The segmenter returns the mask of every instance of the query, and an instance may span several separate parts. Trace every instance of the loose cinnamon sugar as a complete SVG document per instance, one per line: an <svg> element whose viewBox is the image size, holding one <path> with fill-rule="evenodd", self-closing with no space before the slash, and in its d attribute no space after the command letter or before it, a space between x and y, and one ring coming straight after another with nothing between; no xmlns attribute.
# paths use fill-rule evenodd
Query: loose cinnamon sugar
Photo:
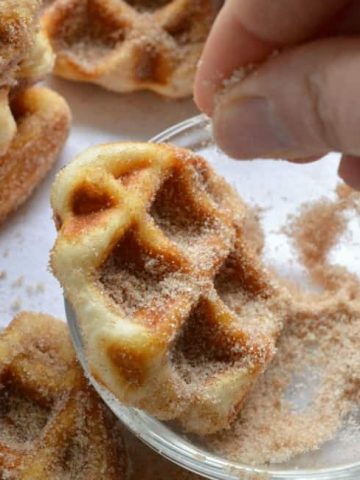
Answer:
<svg viewBox="0 0 360 480"><path fill-rule="evenodd" d="M358 213L360 195L344 187L338 187L336 201L323 200L317 203L304 205L298 216L291 219L287 231L297 249L301 261L307 269L313 282L322 288L321 293L302 293L290 288L293 298L285 328L278 342L278 351L271 365L248 398L237 420L230 430L205 439L210 449L233 460L259 465L285 462L300 454L318 449L326 442L337 436L343 443L346 439L354 450L359 443L353 440L359 438L360 370L360 279L344 267L329 263L329 252L338 242L347 225L345 211L353 209ZM354 453L357 457L360 453L360 446Z"/></svg>
<svg viewBox="0 0 360 480"><path fill-rule="evenodd" d="M360 303L346 304L341 298L334 302L330 299L321 304L305 304L298 308L298 312L293 314L278 343L278 352L268 370L258 383L245 405L240 416L231 430L209 440L209 445L219 453L235 460L253 464L277 463L286 461L298 454L318 448L323 442L332 438L340 426L343 418L351 412L356 402L356 390L359 386L357 377L360 367ZM309 383L318 386L311 401L300 408L292 402L292 397L300 397L302 388L308 388Z"/></svg>
<svg viewBox="0 0 360 480"><path fill-rule="evenodd" d="M292 220L286 230L288 234L292 238L299 254L300 261L307 269L314 283L329 291L335 291L343 286L347 289L357 290L359 285L359 279L342 266L330 264L327 260L329 252L339 241L347 226L347 220L343 212L353 210L360 212L359 194L342 185L337 187L337 200L333 202L329 200L322 200L317 203L303 206L300 216Z"/></svg>
<svg viewBox="0 0 360 480"><path fill-rule="evenodd" d="M258 207L254 208L249 208L243 221L243 229L246 234L246 238L247 242L251 245L253 249L256 254L260 255L262 254L265 242L265 238L264 233L261 227L260 221L262 212L262 209Z"/></svg>

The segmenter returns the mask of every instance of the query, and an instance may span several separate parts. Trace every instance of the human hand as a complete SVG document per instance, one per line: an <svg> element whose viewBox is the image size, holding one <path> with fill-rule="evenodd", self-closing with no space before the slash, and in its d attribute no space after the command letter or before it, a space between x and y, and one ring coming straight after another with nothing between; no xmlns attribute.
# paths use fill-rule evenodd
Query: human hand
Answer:
<svg viewBox="0 0 360 480"><path fill-rule="evenodd" d="M298 162L312 161L333 150L343 153L338 174L351 186L360 190L360 2L356 0L313 0L309 2L302 0L227 0L216 21L208 39L199 67L195 84L195 99L199 107L212 117L215 139L222 149L235 158L282 158ZM236 81L223 90L224 80L232 76L233 72L251 64L256 65L242 80ZM280 54L271 55L276 49Z"/></svg>

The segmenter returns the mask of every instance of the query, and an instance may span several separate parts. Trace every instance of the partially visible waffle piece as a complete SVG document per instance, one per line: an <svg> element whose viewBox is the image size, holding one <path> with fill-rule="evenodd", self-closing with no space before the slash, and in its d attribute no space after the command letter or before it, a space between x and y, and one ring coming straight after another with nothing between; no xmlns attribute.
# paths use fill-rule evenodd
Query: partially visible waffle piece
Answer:
<svg viewBox="0 0 360 480"><path fill-rule="evenodd" d="M40 4L40 0L6 0L1 2L0 19L0 86L12 86L15 81L17 68L19 64L26 55L29 47L33 42L33 37L36 30L37 14Z"/></svg>
<svg viewBox="0 0 360 480"><path fill-rule="evenodd" d="M11 113L9 105L9 93L10 89L16 82L16 72L19 63L25 54L27 46L30 44L36 9L38 4L38 0L31 0L20 2L15 0L2 3L0 13L0 155L4 154L8 148L12 139L16 132L16 124Z"/></svg>
<svg viewBox="0 0 360 480"><path fill-rule="evenodd" d="M244 397L273 356L275 340L282 326L282 298L278 290L273 286L258 259L244 240L241 228L247 209L234 191L218 176L202 158L188 151L168 145L125 143L95 147L86 151L58 175L52 190L52 206L59 233L51 258L52 268L77 316L83 336L85 351L92 376L126 404L140 408L164 420L176 419L189 431L205 434L227 427L239 409Z"/></svg>
<svg viewBox="0 0 360 480"><path fill-rule="evenodd" d="M53 67L53 55L47 39L41 32L37 32L37 17L41 2L40 0L5 0L0 6L0 132L0 155L4 154L8 148L16 132L16 124L11 112L9 104L9 96L12 89L18 86L19 82L24 80L28 83L32 83Z"/></svg>
<svg viewBox="0 0 360 480"><path fill-rule="evenodd" d="M33 190L44 177L51 167L64 143L68 133L70 120L70 111L64 99L54 92L48 89L40 87L31 87L18 93L11 103L11 108L17 124L17 132L6 153L0 157L0 223L14 210L27 199Z"/></svg>
<svg viewBox="0 0 360 480"><path fill-rule="evenodd" d="M0 7L0 223L27 198L52 166L67 136L70 122L70 111L65 101L58 95L44 88L36 88L30 86L42 78L53 66L54 56L47 40L43 33L38 31L38 17L41 0L6 0Z"/></svg>
<svg viewBox="0 0 360 480"><path fill-rule="evenodd" d="M151 90L166 96L177 98L191 95L196 66L206 38L217 11L219 2L215 0L56 0L43 17L43 27L57 56L55 68L55 73L68 79L94 83L117 92L128 92L138 90Z"/></svg>
<svg viewBox="0 0 360 480"><path fill-rule="evenodd" d="M38 18L42 1L40 0L6 0L1 4L0 17L0 87L5 87L11 88L17 85L19 78L26 78L28 82L34 82L53 68L54 58L49 42L43 32L39 31L39 25Z"/></svg>
<svg viewBox="0 0 360 480"><path fill-rule="evenodd" d="M25 312L18 315L4 332L0 333L0 479L5 480L99 480L121 480L126 478L127 460L121 433L115 421L92 388L88 385L76 360L71 342L65 324L46 315Z"/></svg>

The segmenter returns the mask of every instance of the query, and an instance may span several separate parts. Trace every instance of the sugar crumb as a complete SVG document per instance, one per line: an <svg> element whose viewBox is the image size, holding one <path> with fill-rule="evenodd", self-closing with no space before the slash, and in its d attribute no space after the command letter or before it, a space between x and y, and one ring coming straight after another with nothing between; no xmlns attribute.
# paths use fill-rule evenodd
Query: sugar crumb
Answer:
<svg viewBox="0 0 360 480"><path fill-rule="evenodd" d="M45 286L42 282L38 282L36 285L35 290L36 293L43 293L45 290Z"/></svg>
<svg viewBox="0 0 360 480"><path fill-rule="evenodd" d="M23 286L24 282L24 278L22 275L20 276L11 284L11 288L18 288Z"/></svg>
<svg viewBox="0 0 360 480"><path fill-rule="evenodd" d="M22 306L22 302L20 298L16 298L11 304L11 309L13 312L17 312L21 310Z"/></svg>

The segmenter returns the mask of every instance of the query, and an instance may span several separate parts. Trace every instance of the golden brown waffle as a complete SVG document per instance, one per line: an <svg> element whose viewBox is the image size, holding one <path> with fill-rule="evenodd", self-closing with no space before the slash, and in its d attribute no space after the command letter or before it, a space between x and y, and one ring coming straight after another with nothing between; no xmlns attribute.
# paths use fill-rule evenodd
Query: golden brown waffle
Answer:
<svg viewBox="0 0 360 480"><path fill-rule="evenodd" d="M1 4L0 27L0 86L9 85L13 85L18 66L25 57L34 40L34 36L36 33L37 12L40 5L40 0L4 0Z"/></svg>
<svg viewBox="0 0 360 480"><path fill-rule="evenodd" d="M0 6L0 224L6 216L26 199L51 167L67 136L70 120L70 111L62 97L46 89L29 87L51 69L53 64L53 55L48 42L42 33L37 31L38 24L37 17L40 6L40 0L5 0Z"/></svg>
<svg viewBox="0 0 360 480"><path fill-rule="evenodd" d="M238 410L245 395L274 353L274 342L282 324L281 303L258 260L244 241L241 226L246 207L233 191L209 166L203 159L188 151L167 145L124 143L95 147L86 151L58 175L52 191L52 204L59 233L52 255L52 267L77 315L83 334L87 359L93 377L114 393L122 402L145 410L161 419L178 419L187 430L203 434L213 432L227 426Z"/></svg>
<svg viewBox="0 0 360 480"><path fill-rule="evenodd" d="M197 62L218 7L216 0L56 0L51 8L47 10L43 18L43 27L57 56L55 68L55 73L69 79L94 83L117 92L128 92L138 90L151 90L166 96L177 98L190 95Z"/></svg>
<svg viewBox="0 0 360 480"><path fill-rule="evenodd" d="M127 467L126 456L121 434L117 425L92 388L88 385L76 360L65 324L45 315L24 312L18 315L4 332L0 334L0 480L99 480L124 480Z"/></svg>
<svg viewBox="0 0 360 480"><path fill-rule="evenodd" d="M14 210L26 200L52 166L67 137L70 120L70 111L64 99L54 92L48 89L39 87L32 87L19 92L10 105L17 123L17 132L5 154L0 157L0 223Z"/></svg>

